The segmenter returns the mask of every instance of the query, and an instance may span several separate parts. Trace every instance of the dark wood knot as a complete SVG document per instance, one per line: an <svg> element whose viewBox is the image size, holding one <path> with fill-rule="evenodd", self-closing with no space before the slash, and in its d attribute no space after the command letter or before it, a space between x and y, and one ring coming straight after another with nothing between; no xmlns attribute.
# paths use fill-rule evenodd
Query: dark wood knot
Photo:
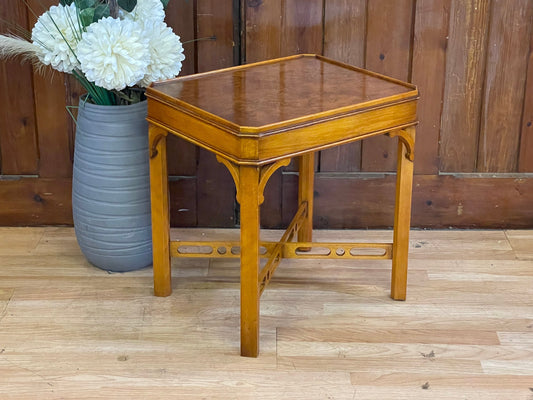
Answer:
<svg viewBox="0 0 533 400"><path fill-rule="evenodd" d="M247 4L249 8L250 7L255 8L261 6L263 2L263 0L248 0Z"/></svg>

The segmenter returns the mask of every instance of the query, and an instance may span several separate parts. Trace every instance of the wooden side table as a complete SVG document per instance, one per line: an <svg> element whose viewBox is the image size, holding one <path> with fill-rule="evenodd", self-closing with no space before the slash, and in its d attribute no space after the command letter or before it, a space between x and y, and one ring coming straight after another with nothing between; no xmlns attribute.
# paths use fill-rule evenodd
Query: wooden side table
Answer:
<svg viewBox="0 0 533 400"><path fill-rule="evenodd" d="M259 298L283 258L392 259L391 298L404 301L406 288L416 116L418 93L416 86L314 55L299 55L179 78L153 84L147 91L148 104L153 242L154 291L156 296L171 295L170 257L240 257L241 317L241 356L257 357L259 350ZM396 198L393 243L312 243L314 153L320 150L382 134L399 137ZM169 132L215 153L219 162L226 166L234 179L241 208L240 242L187 242L170 240L168 188L166 158L166 138ZM264 200L263 191L270 176L279 168L287 165L292 157L298 157L300 170L299 179L298 211L279 242L264 242L260 240L260 206ZM380 249L379 255L363 255L354 252L362 248ZM329 255L317 255L309 250L314 246L329 249ZM260 270L260 256L268 259L266 265Z"/></svg>

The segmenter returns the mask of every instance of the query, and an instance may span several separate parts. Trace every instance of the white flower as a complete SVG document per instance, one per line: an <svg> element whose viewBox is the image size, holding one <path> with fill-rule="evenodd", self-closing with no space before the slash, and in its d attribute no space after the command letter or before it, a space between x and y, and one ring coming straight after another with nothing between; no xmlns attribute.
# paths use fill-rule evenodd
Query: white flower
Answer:
<svg viewBox="0 0 533 400"><path fill-rule="evenodd" d="M145 24L144 34L150 38L149 46L151 61L148 67L147 73L138 85L145 87L155 81L172 78L178 75L182 67L182 62L185 58L183 54L183 48L179 36L175 35L170 27L163 22L156 22L150 21Z"/></svg>
<svg viewBox="0 0 533 400"><path fill-rule="evenodd" d="M46 12L40 16L32 31L32 41L38 50L39 58L42 63L46 65L51 65L54 69L69 73L79 66L76 56L76 50L77 44L80 39L80 33L77 29L78 23L78 18L75 2L68 6L53 6Z"/></svg>
<svg viewBox="0 0 533 400"><path fill-rule="evenodd" d="M126 14L126 18L132 19L143 24L148 21L163 22L165 17L165 12L161 0L138 0L137 4L130 14Z"/></svg>
<svg viewBox="0 0 533 400"><path fill-rule="evenodd" d="M139 24L130 19L120 20L108 17L100 20L96 23L91 24L83 35L78 47L78 58L81 64L81 68L87 79L99 86L109 90L121 90L128 86L133 86L144 77L147 71L147 67L150 62L149 39L144 34Z"/></svg>

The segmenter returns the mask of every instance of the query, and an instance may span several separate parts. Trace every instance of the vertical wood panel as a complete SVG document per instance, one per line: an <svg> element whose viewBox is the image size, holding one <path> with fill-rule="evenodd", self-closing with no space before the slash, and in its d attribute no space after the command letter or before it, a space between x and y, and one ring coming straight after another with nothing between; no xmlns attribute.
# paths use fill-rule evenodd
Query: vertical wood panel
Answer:
<svg viewBox="0 0 533 400"><path fill-rule="evenodd" d="M175 179L171 178L169 184L170 200L169 198L170 216L170 220L171 226L192 227L197 225L197 196L196 198L197 189L196 185L197 181L195 178L181 178Z"/></svg>
<svg viewBox="0 0 533 400"><path fill-rule="evenodd" d="M325 6L324 27L324 55L346 63L360 67L365 67L366 14L367 0L326 0Z"/></svg>
<svg viewBox="0 0 533 400"><path fill-rule="evenodd" d="M194 7L193 0L172 0L169 4L166 10L166 19L167 23L180 38L183 44L185 58L180 76L192 74L195 72L195 45L193 41L195 39L194 24ZM175 136L170 136L167 141L167 155L168 171L169 175L188 176L195 176L197 165L197 147ZM188 216L187 221L192 220ZM180 189L184 185L179 185ZM196 190L196 186L192 187ZM181 225L177 222L176 225Z"/></svg>
<svg viewBox="0 0 533 400"><path fill-rule="evenodd" d="M373 71L406 81L409 79L409 74L411 55L411 44L413 8L413 0L369 0L368 8L366 56L366 68ZM396 159L397 139L393 140L383 136L363 140L362 147L362 171L393 171L396 167Z"/></svg>
<svg viewBox="0 0 533 400"><path fill-rule="evenodd" d="M197 188L197 199L198 225L203 226L209 226L230 227L235 226L234 216L235 212L235 190L233 181L229 173L224 166L218 163L213 155L205 150L200 149L198 153ZM216 36L216 41L197 41L198 61L198 72L233 66L233 0L197 0L197 38Z"/></svg>
<svg viewBox="0 0 533 400"><path fill-rule="evenodd" d="M185 58L180 75L188 75L194 73L194 52L195 48L193 40L195 39L194 32L194 13L193 0L173 0L169 2L166 11L166 22L173 30L175 34L179 35L183 45Z"/></svg>
<svg viewBox="0 0 533 400"><path fill-rule="evenodd" d="M519 172L533 172L533 27L532 25L530 34L529 55L525 92L525 97L523 111L521 132L520 153L519 164L518 168Z"/></svg>
<svg viewBox="0 0 533 400"><path fill-rule="evenodd" d="M421 100L418 105L418 117L420 122L417 131L415 174L437 174L439 167L438 159L440 126L446 63L446 53L450 6L451 0L417 0L416 9L412 67L412 82L417 85L421 96Z"/></svg>
<svg viewBox="0 0 533 400"><path fill-rule="evenodd" d="M80 96L84 94L85 91L81 84L71 75L65 75L66 100L66 104L74 106L78 106ZM69 170L72 171L72 165L74 157L75 131L76 133L76 120L78 112L78 108L70 108L71 111L74 117L73 119L70 115L67 116L68 132L68 150L70 157L70 161Z"/></svg>
<svg viewBox="0 0 533 400"><path fill-rule="evenodd" d="M271 0L267 1L253 0L246 0L245 5L245 15L246 19L245 24L246 28L245 33L246 37L244 39L246 43L245 59L246 63L261 61L280 57L281 49L282 0Z"/></svg>
<svg viewBox="0 0 533 400"><path fill-rule="evenodd" d="M74 130L75 124L67 110L67 106L78 106L78 100L80 92L76 91L67 92L68 86L65 75L55 72L52 79L34 72L35 101L37 106L35 110L40 158L39 165L39 176L43 178L72 177L72 157Z"/></svg>
<svg viewBox="0 0 533 400"><path fill-rule="evenodd" d="M197 38L215 37L217 40L202 40L197 42L198 60L198 72L202 72L232 66L233 64L233 0L197 0Z"/></svg>
<svg viewBox="0 0 533 400"><path fill-rule="evenodd" d="M168 137L167 144L167 163L169 176L195 176L198 165L198 147L176 136Z"/></svg>
<svg viewBox="0 0 533 400"><path fill-rule="evenodd" d="M284 56L303 53L322 53L323 31L323 0L284 0L282 32L281 33L281 55Z"/></svg>
<svg viewBox="0 0 533 400"><path fill-rule="evenodd" d="M517 170L519 149L520 132L529 47L533 3L529 0L515 0L511 2L504 0L492 0L492 8L488 48L484 98L478 156L478 172L513 172Z"/></svg>
<svg viewBox="0 0 533 400"><path fill-rule="evenodd" d="M451 9L447 61L446 66L446 80L441 128L440 170L446 172L475 172L476 166L483 81L486 62L486 49L489 15L489 0L475 0L469 1L453 0Z"/></svg>
<svg viewBox="0 0 533 400"><path fill-rule="evenodd" d="M72 177L72 167L71 148L74 126L71 122L71 118L65 107L70 106L78 107L78 99L80 92L76 90L69 90L68 76L47 67L44 73L34 72L33 77L34 86L36 127L37 127L40 159L39 164L39 176L44 178L61 177ZM57 5L57 1L51 0L29 0L27 5L39 15L53 5ZM29 26L33 26L38 19L30 12L28 16ZM72 89L80 87L72 85Z"/></svg>
<svg viewBox="0 0 533 400"><path fill-rule="evenodd" d="M366 17L366 0L327 0L325 4L324 29L324 55L349 64L364 67L365 63ZM320 152L320 171L360 171L361 155L361 143L357 142Z"/></svg>
<svg viewBox="0 0 533 400"><path fill-rule="evenodd" d="M38 170L38 153L34 109L32 73L31 65L27 63L23 65L20 64L20 57L10 61L1 61L0 66L0 114L0 120L2 124L0 135L0 147L1 159L0 174L36 174ZM15 1L3 1L0 5L0 27L2 32L7 32L9 28L3 21L23 27L27 27L27 12L23 2Z"/></svg>
<svg viewBox="0 0 533 400"><path fill-rule="evenodd" d="M282 211L283 206L282 181L282 170L278 170L270 178L264 190L264 202L261 206L261 226L264 228L274 229L275 228L283 228Z"/></svg>

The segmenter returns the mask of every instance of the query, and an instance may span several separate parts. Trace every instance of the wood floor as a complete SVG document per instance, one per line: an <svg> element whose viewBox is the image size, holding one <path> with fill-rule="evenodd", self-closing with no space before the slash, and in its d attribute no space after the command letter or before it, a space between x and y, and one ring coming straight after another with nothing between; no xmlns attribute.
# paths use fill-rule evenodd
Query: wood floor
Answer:
<svg viewBox="0 0 533 400"><path fill-rule="evenodd" d="M389 299L390 261L284 261L261 299L261 353L257 360L239 357L239 314L238 261L229 260L173 260L174 292L169 298L153 297L151 269L115 275L91 267L80 253L71 228L0 228L0 399L380 399L434 399L533 400L533 231L413 231L411 237L410 268L406 303ZM316 231L317 240L390 240L391 231ZM238 238L238 231L195 230L183 237ZM172 235L180 237L183 231L175 230Z"/></svg>

